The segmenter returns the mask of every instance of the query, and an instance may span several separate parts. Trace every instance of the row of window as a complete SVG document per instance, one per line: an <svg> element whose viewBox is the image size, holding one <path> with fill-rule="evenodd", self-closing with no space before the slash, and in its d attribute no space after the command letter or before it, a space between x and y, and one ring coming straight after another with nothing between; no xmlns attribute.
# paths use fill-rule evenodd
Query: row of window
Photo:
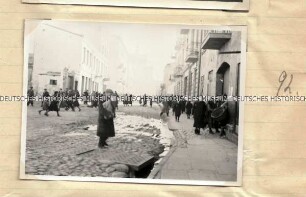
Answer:
<svg viewBox="0 0 306 197"><path fill-rule="evenodd" d="M91 68L97 73L104 73L106 69L104 62L99 59L93 55L94 54L89 51L89 50L84 47L83 50L83 57L82 61L84 65L85 64Z"/></svg>

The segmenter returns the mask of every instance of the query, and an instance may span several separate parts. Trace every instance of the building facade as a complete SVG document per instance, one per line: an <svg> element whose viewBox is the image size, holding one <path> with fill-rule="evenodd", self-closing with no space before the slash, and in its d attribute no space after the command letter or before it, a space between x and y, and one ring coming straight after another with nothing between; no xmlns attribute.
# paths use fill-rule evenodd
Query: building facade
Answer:
<svg viewBox="0 0 306 197"><path fill-rule="evenodd" d="M61 87L64 91L65 89L78 90L81 92L88 90L89 92L96 91L102 92L104 89L104 80L107 76L107 70L108 64L106 56L102 51L98 49L88 42L84 36L60 27L50 25L46 23L39 23L33 32L29 36L29 40L31 47L29 47L29 53L25 55L25 61L28 66L28 86L33 86L34 92L41 94L45 88L52 94L54 91L58 91Z"/></svg>
<svg viewBox="0 0 306 197"><path fill-rule="evenodd" d="M188 29L182 29L180 32L180 37L176 46L176 56L175 67L173 71L173 76L175 77L174 94L188 96L219 96L223 95L232 96L239 96L239 83L240 73L241 51L241 32L226 30L210 30ZM236 125L238 125L238 102L229 102L228 104L230 117L229 123Z"/></svg>

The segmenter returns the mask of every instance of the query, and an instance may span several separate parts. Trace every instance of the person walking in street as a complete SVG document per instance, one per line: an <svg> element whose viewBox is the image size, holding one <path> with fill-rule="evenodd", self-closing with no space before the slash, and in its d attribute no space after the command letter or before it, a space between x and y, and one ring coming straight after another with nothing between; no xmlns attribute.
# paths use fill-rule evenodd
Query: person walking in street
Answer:
<svg viewBox="0 0 306 197"><path fill-rule="evenodd" d="M210 134L214 134L212 130L213 126L214 127L216 128L216 132L218 132L218 130L216 126L216 122L214 120L211 116L212 112L216 109L216 105L214 101L210 100L209 100L207 104L207 114L208 122L209 132Z"/></svg>
<svg viewBox="0 0 306 197"><path fill-rule="evenodd" d="M88 99L89 95L88 90L85 90L83 93L84 100L84 104L87 105L88 101Z"/></svg>
<svg viewBox="0 0 306 197"><path fill-rule="evenodd" d="M113 92L110 88L105 91L106 100L99 100L99 112L98 121L97 136L99 136L100 137L98 145L99 148L103 148L108 146L107 142L105 141L110 137L114 137L115 135L115 129L114 125L115 111L116 109L112 102L110 98L112 96Z"/></svg>
<svg viewBox="0 0 306 197"><path fill-rule="evenodd" d="M115 107L118 111L119 98L119 96L115 90L114 96L116 96Z"/></svg>
<svg viewBox="0 0 306 197"><path fill-rule="evenodd" d="M123 103L124 106L128 106L129 100L128 94L125 94L124 98Z"/></svg>
<svg viewBox="0 0 306 197"><path fill-rule="evenodd" d="M163 101L162 103L163 105L162 110L160 114L161 117L164 113L166 113L168 117L169 115L169 103L167 101Z"/></svg>
<svg viewBox="0 0 306 197"><path fill-rule="evenodd" d="M220 137L221 138L225 137L226 135L225 128L227 123L228 123L229 116L228 107L227 96L225 93L223 96L223 100L219 100L217 103L217 108L214 110L218 110L222 109L223 112L222 117L221 114L219 115L223 118L219 118L215 120L214 119L215 124L216 132L219 133L219 128L221 128ZM211 112L214 113L214 112L215 111Z"/></svg>
<svg viewBox="0 0 306 197"><path fill-rule="evenodd" d="M130 96L128 104L131 104L132 107L133 99L133 95L131 93Z"/></svg>
<svg viewBox="0 0 306 197"><path fill-rule="evenodd" d="M80 105L78 100L80 96L80 94L78 90L75 90L74 98L73 105L74 108L78 108L79 110L80 112L81 110Z"/></svg>
<svg viewBox="0 0 306 197"><path fill-rule="evenodd" d="M186 101L185 100L181 100L179 101L181 108L181 113L183 114L185 112L186 106Z"/></svg>
<svg viewBox="0 0 306 197"><path fill-rule="evenodd" d="M48 89L44 89L43 95L42 96L43 100L41 105L42 109L38 111L40 115L42 111L46 111L44 115L48 116L47 109L48 111L49 103L50 95L48 91L46 90Z"/></svg>
<svg viewBox="0 0 306 197"><path fill-rule="evenodd" d="M27 100L27 106L31 105L33 107L34 92L33 87L29 87L31 88L27 91L28 102Z"/></svg>
<svg viewBox="0 0 306 197"><path fill-rule="evenodd" d="M71 107L72 111L75 111L73 103L74 101L74 96L75 98L74 93L72 90L68 90L67 93L68 97L67 102L66 100L67 105L65 109L67 112Z"/></svg>
<svg viewBox="0 0 306 197"><path fill-rule="evenodd" d="M171 103L170 101L171 105L169 103L168 101L169 106L171 106L172 110L172 116L175 116L175 107L176 101L172 101Z"/></svg>
<svg viewBox="0 0 306 197"><path fill-rule="evenodd" d="M147 106L147 101L146 94L144 94L143 101L143 105L144 107Z"/></svg>
<svg viewBox="0 0 306 197"><path fill-rule="evenodd" d="M57 116L60 117L59 110L59 103L60 95L58 91L55 91L53 95L53 97L51 101L49 106L46 111L46 116L48 116L48 114L50 111L54 111L57 112Z"/></svg>
<svg viewBox="0 0 306 197"><path fill-rule="evenodd" d="M175 118L178 123L179 121L179 120L181 113L181 104L178 102L174 102L173 111L174 109L175 114Z"/></svg>
<svg viewBox="0 0 306 197"><path fill-rule="evenodd" d="M199 135L200 134L200 130L201 128L203 129L205 128L207 123L206 118L206 113L207 107L204 101L196 101L194 104L194 122L193 126L195 127L195 134Z"/></svg>
<svg viewBox="0 0 306 197"><path fill-rule="evenodd" d="M91 100L90 98L91 102L91 105L92 103L91 107L96 108L98 107L98 101L99 103L98 99L99 101L98 96L99 96L98 92L93 91L91 95Z"/></svg>
<svg viewBox="0 0 306 197"><path fill-rule="evenodd" d="M186 109L187 119L190 119L190 114L191 116L193 106L191 102L189 100L186 105Z"/></svg>
<svg viewBox="0 0 306 197"><path fill-rule="evenodd" d="M150 100L150 107L152 107L153 101L151 97Z"/></svg>

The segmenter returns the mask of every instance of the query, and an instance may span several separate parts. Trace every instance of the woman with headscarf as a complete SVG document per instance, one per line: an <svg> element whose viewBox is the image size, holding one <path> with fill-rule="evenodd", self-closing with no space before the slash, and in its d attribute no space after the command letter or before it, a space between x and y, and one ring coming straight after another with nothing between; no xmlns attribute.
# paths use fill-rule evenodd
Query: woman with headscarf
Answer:
<svg viewBox="0 0 306 197"><path fill-rule="evenodd" d="M107 146L106 140L110 137L114 137L115 135L114 121L115 115L115 107L112 101L111 100L111 96L113 95L113 91L111 89L107 89L105 92L106 99L104 100L100 100L99 98L99 111L98 124L97 135L100 137L98 146L99 148L103 148Z"/></svg>

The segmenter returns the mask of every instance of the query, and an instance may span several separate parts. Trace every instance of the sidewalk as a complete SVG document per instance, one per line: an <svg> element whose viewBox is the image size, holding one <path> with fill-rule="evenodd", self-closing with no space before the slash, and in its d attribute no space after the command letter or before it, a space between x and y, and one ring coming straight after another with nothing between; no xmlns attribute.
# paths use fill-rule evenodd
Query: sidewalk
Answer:
<svg viewBox="0 0 306 197"><path fill-rule="evenodd" d="M220 139L218 134L212 135L208 134L194 135L193 118L187 120L186 114L181 114L180 122L176 122L174 117L171 113L168 118L168 126L173 132L176 137L176 148L165 163L161 171L161 179L175 179L192 180L215 181L236 181L237 163L237 146L226 139Z"/></svg>

